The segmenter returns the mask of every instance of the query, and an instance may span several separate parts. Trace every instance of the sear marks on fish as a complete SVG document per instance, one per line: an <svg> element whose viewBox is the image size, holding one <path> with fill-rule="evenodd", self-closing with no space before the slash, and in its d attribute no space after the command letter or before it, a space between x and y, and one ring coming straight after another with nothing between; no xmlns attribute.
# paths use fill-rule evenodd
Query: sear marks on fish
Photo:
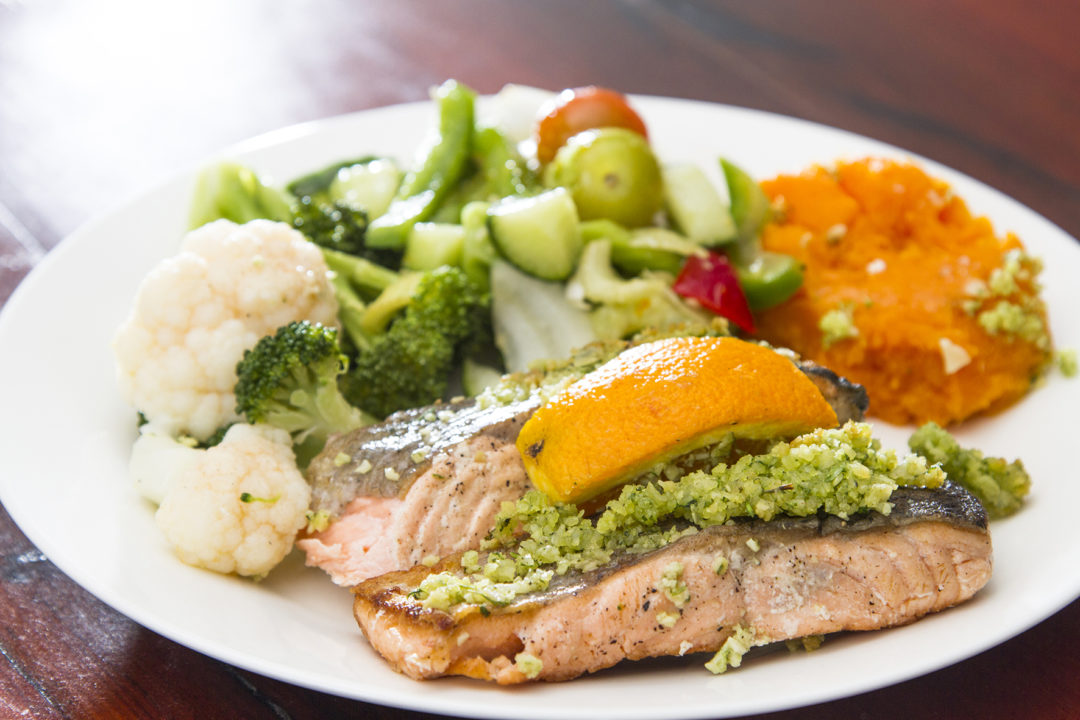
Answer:
<svg viewBox="0 0 1080 720"><path fill-rule="evenodd" d="M752 628L757 644L842 631L869 630L901 625L965 601L987 583L991 573L991 543L982 506L958 487L941 490L896 490L894 511L887 517L873 513L847 523L835 518L783 519L769 522L751 521L708 528L654 552L615 558L606 566L588 573L567 573L542 592L525 595L486 616L472 609L452 613L425 608L408 594L430 573L458 569L456 559L447 559L431 569L420 567L368 580L355 588L355 617L372 646L399 671L418 680L456 674L509 685L536 679L557 682L606 668L621 661L717 650L739 625ZM689 598L680 610L660 589L659 580L672 562L680 563ZM542 661L540 673L531 679L514 663L517 653L527 653ZM679 615L671 628L661 623L661 612ZM729 563L720 575L715 569L721 556Z"/></svg>
<svg viewBox="0 0 1080 720"><path fill-rule="evenodd" d="M333 437L309 466L306 475L312 487L311 510L326 513L334 520L327 529L297 542L307 554L307 564L325 569L339 585L350 586L381 573L412 567L423 559L477 547L503 501L516 501L531 487L514 444L521 427L541 402L536 392L511 404L482 407L470 399L400 411L381 423ZM795 362L819 387L842 421L861 418L867 404L863 389L810 362Z"/></svg>

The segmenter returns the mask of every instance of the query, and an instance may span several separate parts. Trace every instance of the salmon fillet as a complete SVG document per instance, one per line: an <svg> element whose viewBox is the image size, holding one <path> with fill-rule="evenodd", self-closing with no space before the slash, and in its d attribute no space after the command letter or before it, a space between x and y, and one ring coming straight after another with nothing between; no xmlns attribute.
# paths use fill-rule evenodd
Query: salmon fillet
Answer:
<svg viewBox="0 0 1080 720"><path fill-rule="evenodd" d="M944 489L900 488L893 495L894 508L889 517L874 513L846 522L834 517L790 518L713 526L646 554L621 556L595 571L557 576L546 590L524 595L483 615L475 606L453 612L425 608L409 595L430 572L461 572L457 558L368 580L355 588L354 615L371 645L397 670L418 680L456 674L510 685L531 680L562 681L609 667L623 660L718 650L739 627L752 629L755 645L840 631L878 629L907 623L965 601L987 583L992 569L991 542L982 505L962 489L949 483ZM681 608L662 589L661 579L677 562L689 596ZM541 663L527 672L514 658L524 652ZM720 557L727 559L726 571L716 572Z"/></svg>
<svg viewBox="0 0 1080 720"><path fill-rule="evenodd" d="M326 513L333 521L326 530L300 539L297 544L306 554L306 564L324 569L338 585L350 586L387 572L409 568L431 556L440 557L479 546L503 502L518 500L531 486L514 443L521 427L542 402L536 393L507 404L483 407L470 399L403 411L390 416L385 422L331 438L322 452L310 464L306 474L312 486L312 511ZM810 362L796 363L819 387L841 422L860 420L868 405L865 390Z"/></svg>
<svg viewBox="0 0 1080 720"><path fill-rule="evenodd" d="M513 440L489 435L480 435L464 441L436 457L428 469L417 477L403 495L389 497L360 494L347 504L341 517L324 531L299 540L296 544L307 553L306 564L321 568L330 574L336 584L348 586L392 570L414 567L430 556L440 557L477 547L491 527L503 501L517 500L531 487Z"/></svg>

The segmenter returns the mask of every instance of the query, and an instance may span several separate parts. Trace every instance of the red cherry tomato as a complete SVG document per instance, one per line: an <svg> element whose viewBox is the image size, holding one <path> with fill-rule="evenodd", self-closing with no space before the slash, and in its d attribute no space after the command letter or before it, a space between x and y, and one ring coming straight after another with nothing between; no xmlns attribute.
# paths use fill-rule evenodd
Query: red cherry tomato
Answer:
<svg viewBox="0 0 1080 720"><path fill-rule="evenodd" d="M570 137L585 130L603 127L623 127L634 131L648 138L644 121L630 106L625 96L613 90L592 86L562 91L551 104L544 107L536 129L537 155L540 162L545 164L551 161L557 152Z"/></svg>
<svg viewBox="0 0 1080 720"><path fill-rule="evenodd" d="M755 331L754 321L746 297L738 282L735 270L726 256L709 250L707 256L689 256L673 286L673 290L682 297L696 301L703 307L729 320L746 332L751 333Z"/></svg>

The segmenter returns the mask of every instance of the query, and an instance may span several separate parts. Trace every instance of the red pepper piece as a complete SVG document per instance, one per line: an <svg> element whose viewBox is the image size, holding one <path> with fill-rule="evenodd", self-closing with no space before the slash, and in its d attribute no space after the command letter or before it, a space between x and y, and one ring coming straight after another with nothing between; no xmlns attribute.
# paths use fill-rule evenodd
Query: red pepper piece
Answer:
<svg viewBox="0 0 1080 720"><path fill-rule="evenodd" d="M692 256L688 258L673 286L674 291L684 298L695 301L716 314L728 319L747 333L755 333L754 320L744 293L739 285L735 271L727 257L710 250L705 256Z"/></svg>

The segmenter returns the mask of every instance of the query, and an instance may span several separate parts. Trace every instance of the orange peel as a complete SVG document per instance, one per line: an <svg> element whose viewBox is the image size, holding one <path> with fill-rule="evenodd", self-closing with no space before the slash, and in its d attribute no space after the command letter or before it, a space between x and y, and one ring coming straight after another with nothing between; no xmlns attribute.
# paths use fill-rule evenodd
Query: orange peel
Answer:
<svg viewBox="0 0 1080 720"><path fill-rule="evenodd" d="M531 482L554 500L576 503L595 497L661 463L734 434L736 438L761 439L795 436L820 427L835 427L838 418L817 387L791 360L766 347L739 339L686 337L666 339L631 348L578 381L537 410L520 431L516 442Z"/></svg>

